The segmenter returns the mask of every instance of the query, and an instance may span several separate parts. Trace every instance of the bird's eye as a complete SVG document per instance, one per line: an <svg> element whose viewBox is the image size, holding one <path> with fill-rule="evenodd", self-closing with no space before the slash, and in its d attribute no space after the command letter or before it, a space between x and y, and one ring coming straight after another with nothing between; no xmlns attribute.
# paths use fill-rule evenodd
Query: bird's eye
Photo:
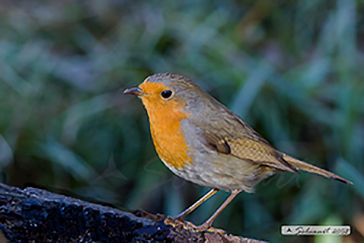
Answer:
<svg viewBox="0 0 364 243"><path fill-rule="evenodd" d="M171 97L173 93L171 90L165 90L161 92L161 96L165 99L167 99Z"/></svg>

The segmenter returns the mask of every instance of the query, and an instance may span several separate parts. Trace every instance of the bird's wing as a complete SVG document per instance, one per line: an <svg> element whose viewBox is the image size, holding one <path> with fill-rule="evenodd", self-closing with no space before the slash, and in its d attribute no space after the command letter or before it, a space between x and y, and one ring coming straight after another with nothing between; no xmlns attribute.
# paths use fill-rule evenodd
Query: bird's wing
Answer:
<svg viewBox="0 0 364 243"><path fill-rule="evenodd" d="M204 140L204 144L211 149L224 154L228 154L246 161L260 164L278 169L282 171L286 171L298 173L297 169L284 160L282 154L276 150L263 138L256 132L245 122L235 114L228 110L226 115L218 122L210 122L208 126L203 126L208 129L203 129L200 127L202 134L200 134ZM214 133L210 132L212 131L217 131Z"/></svg>

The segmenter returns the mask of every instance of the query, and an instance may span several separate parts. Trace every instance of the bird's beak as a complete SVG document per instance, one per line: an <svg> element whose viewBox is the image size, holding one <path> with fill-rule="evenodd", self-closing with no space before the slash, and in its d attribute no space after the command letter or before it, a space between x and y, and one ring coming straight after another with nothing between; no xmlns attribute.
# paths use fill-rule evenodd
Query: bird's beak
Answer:
<svg viewBox="0 0 364 243"><path fill-rule="evenodd" d="M144 93L141 88L137 87L135 88L126 89L124 92L124 94L131 94L139 96L143 95Z"/></svg>

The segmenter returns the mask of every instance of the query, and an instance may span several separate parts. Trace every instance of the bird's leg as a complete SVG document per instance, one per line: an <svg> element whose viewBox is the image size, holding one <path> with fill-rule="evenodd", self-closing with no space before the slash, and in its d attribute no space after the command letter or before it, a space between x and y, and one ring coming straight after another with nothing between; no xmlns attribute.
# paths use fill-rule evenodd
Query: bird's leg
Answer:
<svg viewBox="0 0 364 243"><path fill-rule="evenodd" d="M177 216L176 219L181 220L182 220L189 214L193 211L204 202L207 200L217 192L220 190L218 189L212 189L201 198L188 208Z"/></svg>
<svg viewBox="0 0 364 243"><path fill-rule="evenodd" d="M230 195L225 201L216 211L208 220L201 225L197 227L198 230L203 231L211 227L212 224L215 219L222 211L235 197L237 195L242 191L241 189L239 190L235 189L237 190L233 190Z"/></svg>

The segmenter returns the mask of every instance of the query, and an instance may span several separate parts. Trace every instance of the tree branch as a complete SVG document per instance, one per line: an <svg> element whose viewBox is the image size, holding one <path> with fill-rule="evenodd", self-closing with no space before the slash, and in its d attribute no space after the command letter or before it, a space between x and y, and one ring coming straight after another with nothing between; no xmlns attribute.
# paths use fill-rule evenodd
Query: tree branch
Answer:
<svg viewBox="0 0 364 243"><path fill-rule="evenodd" d="M150 240L157 242L240 242L258 243L263 241L254 240L228 234L221 230L213 229L209 231L201 232L194 231L191 223L186 222L182 223L172 218L161 215L154 215L140 211L132 213L122 211L108 207L90 203L39 189L29 187L23 190L0 183L0 228L8 241L15 242L40 242L85 242L142 242Z"/></svg>

